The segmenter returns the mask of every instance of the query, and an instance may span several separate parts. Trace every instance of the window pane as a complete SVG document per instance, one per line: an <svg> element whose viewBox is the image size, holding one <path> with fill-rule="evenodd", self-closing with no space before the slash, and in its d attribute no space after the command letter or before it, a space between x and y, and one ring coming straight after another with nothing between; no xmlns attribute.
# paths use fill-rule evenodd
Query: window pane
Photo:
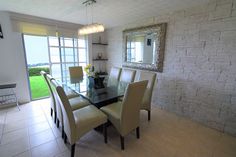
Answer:
<svg viewBox="0 0 236 157"><path fill-rule="evenodd" d="M86 65L86 63L79 63L79 66L85 67Z"/></svg>
<svg viewBox="0 0 236 157"><path fill-rule="evenodd" d="M64 46L64 37L60 37L60 46Z"/></svg>
<svg viewBox="0 0 236 157"><path fill-rule="evenodd" d="M51 68L51 72L52 76L56 79L61 79L61 68L60 64L52 64Z"/></svg>
<svg viewBox="0 0 236 157"><path fill-rule="evenodd" d="M50 48L50 52L51 62L54 63L59 63L60 61L60 57L59 48L50 47L52 48Z"/></svg>
<svg viewBox="0 0 236 157"><path fill-rule="evenodd" d="M59 42L57 37L49 37L49 45L52 46L59 46Z"/></svg>
<svg viewBox="0 0 236 157"><path fill-rule="evenodd" d="M78 47L78 39L74 38L74 47Z"/></svg>
<svg viewBox="0 0 236 157"><path fill-rule="evenodd" d="M78 39L78 47L83 48L87 47L86 46L86 40L84 39Z"/></svg>
<svg viewBox="0 0 236 157"><path fill-rule="evenodd" d="M76 56L74 56L76 64L78 61L79 63L78 56L78 49L76 48L74 49L75 51L74 55Z"/></svg>
<svg viewBox="0 0 236 157"><path fill-rule="evenodd" d="M127 48L131 48L131 42L128 41L127 44Z"/></svg>
<svg viewBox="0 0 236 157"><path fill-rule="evenodd" d="M79 49L79 62L86 62L87 54L86 53L86 49Z"/></svg>
<svg viewBox="0 0 236 157"><path fill-rule="evenodd" d="M74 56L74 52L73 48L66 48L62 49L62 62L74 62L75 60Z"/></svg>
<svg viewBox="0 0 236 157"><path fill-rule="evenodd" d="M64 38L65 47L73 47L73 38Z"/></svg>
<svg viewBox="0 0 236 157"><path fill-rule="evenodd" d="M130 44L131 48L133 48L135 47L135 42L131 42L131 46Z"/></svg>

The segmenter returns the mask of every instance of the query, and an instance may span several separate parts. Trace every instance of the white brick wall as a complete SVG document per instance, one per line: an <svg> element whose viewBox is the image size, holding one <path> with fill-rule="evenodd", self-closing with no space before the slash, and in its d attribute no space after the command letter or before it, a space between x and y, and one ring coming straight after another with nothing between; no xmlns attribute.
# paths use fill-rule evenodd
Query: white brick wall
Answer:
<svg viewBox="0 0 236 157"><path fill-rule="evenodd" d="M172 112L189 117L194 120L198 121L210 127L232 134L236 136L236 12L236 0L211 0L208 4L175 12L171 14L159 16L155 17L155 23L167 22L168 25L163 73L157 73L158 77L158 84L154 87L153 104ZM125 26L113 28L107 31L107 36L109 45L107 49L109 61L108 64L108 70L112 66L122 66L122 30L132 27L151 24L149 18L136 23L128 24Z"/></svg>

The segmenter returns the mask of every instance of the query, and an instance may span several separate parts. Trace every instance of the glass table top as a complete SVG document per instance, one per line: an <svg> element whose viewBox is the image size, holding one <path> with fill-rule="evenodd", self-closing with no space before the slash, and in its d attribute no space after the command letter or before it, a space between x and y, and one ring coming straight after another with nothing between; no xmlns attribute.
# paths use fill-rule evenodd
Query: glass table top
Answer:
<svg viewBox="0 0 236 157"><path fill-rule="evenodd" d="M69 88L80 95L86 99L91 103L100 107L113 102L117 101L119 97L123 96L125 92L126 86L127 88L128 83L124 82L120 82L116 80L109 79L106 84L105 82L104 84L104 88L95 89L93 80L90 80L92 79L88 77L84 77L80 79L73 79L71 80L70 78L63 81L62 80L62 85L67 88Z"/></svg>

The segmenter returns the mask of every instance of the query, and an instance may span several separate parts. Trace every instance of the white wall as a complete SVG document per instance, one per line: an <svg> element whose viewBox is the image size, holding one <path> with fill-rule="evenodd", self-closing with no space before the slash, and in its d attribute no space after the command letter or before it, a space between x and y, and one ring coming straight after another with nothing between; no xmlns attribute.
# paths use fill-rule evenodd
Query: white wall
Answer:
<svg viewBox="0 0 236 157"><path fill-rule="evenodd" d="M22 103L30 101L29 90L28 84L27 81L27 75L25 65L24 49L23 48L22 37L20 33L18 33L12 32L11 21L10 23L9 13L0 11L0 24L1 24L4 37L3 39L0 39L0 83L2 84L8 82L16 82L17 84L17 88L16 92L20 102Z"/></svg>
<svg viewBox="0 0 236 157"><path fill-rule="evenodd" d="M164 15L153 18L141 20L134 23L108 30L107 35L109 45L107 49L109 62L108 69L112 66L122 66L122 30L156 23L167 22L168 24L163 73L157 73L158 82L154 89L152 104L157 105L164 109L190 118L215 129L236 135L236 13L236 1L228 0L221 0L217 1L210 1L211 3L205 5L187 9Z"/></svg>

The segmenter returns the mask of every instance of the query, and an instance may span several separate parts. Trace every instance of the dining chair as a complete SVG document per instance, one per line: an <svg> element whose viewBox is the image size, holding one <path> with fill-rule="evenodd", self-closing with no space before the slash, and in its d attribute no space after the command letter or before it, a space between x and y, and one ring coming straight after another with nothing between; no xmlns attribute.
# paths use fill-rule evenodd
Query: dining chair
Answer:
<svg viewBox="0 0 236 157"><path fill-rule="evenodd" d="M49 81L47 78L47 73L45 71L41 71L40 73L44 79L47 85L50 92L50 104L51 108L50 110L50 114L52 117L54 112L54 122L56 123L57 116L56 107L55 99L53 94L52 91Z"/></svg>
<svg viewBox="0 0 236 157"><path fill-rule="evenodd" d="M142 110L146 110L148 113L148 121L150 121L151 117L151 104L153 92L154 87L156 79L156 73L152 73L143 71L141 71L138 79L140 81L144 80L148 80L148 84L145 92L144 95L140 108Z"/></svg>
<svg viewBox="0 0 236 157"><path fill-rule="evenodd" d="M129 83L134 82L135 77L136 73L136 70L126 69L122 69L122 70L120 78L120 82L128 82Z"/></svg>
<svg viewBox="0 0 236 157"><path fill-rule="evenodd" d="M51 117L52 115L52 110L54 113L54 123L58 124L57 125L58 128L59 126L59 119L61 118L58 118L58 111L60 111L59 107L57 103L57 101L55 97L55 95L53 91L56 91L55 90L55 89L53 90L53 86L51 82L51 80L55 80L51 75L47 74L44 72L41 73L45 75L45 77L46 81L50 90L50 96L51 100L50 98L51 104L50 102L51 106ZM73 98L79 96L77 95L73 92L69 92L67 93L68 97L69 98Z"/></svg>
<svg viewBox="0 0 236 157"><path fill-rule="evenodd" d="M57 112L58 113L57 116L57 126L58 128L60 123L61 123L62 129L62 137L64 137L64 127L63 118L64 118L63 116L61 107L60 102L58 99L56 89L57 86L61 86L60 85L55 79L52 79L50 80L53 94L55 99ZM89 102L81 97L78 96L78 97L69 98L66 96L73 111L84 107L89 105ZM64 87L63 91L65 92L66 87Z"/></svg>
<svg viewBox="0 0 236 157"><path fill-rule="evenodd" d="M124 136L125 136L132 131L136 129L136 137L139 138L139 124L140 104L141 104L148 81L146 80L142 81L131 83L127 86L124 96L123 101L114 103L111 104L101 108L102 111L107 115L109 120L114 126L118 131L120 135L121 145L121 149L124 150Z"/></svg>
<svg viewBox="0 0 236 157"><path fill-rule="evenodd" d="M121 68L116 67L112 67L110 72L108 80L108 84L107 85L109 86L116 85L118 82L120 78L121 70Z"/></svg>
<svg viewBox="0 0 236 157"><path fill-rule="evenodd" d="M121 88L125 88L127 85L127 83L135 82L134 81L136 73L136 70L126 69L122 69L122 70L119 82L119 87ZM123 100L123 96L121 97L119 97L118 100L121 101Z"/></svg>
<svg viewBox="0 0 236 157"><path fill-rule="evenodd" d="M83 70L82 66L72 66L74 67L69 67L70 79L71 83L77 83L81 80L83 79Z"/></svg>
<svg viewBox="0 0 236 157"><path fill-rule="evenodd" d="M77 110L73 110L69 101L62 87L63 86L58 85L57 87L56 85L57 96L59 99L62 111L63 116L64 130L65 133L64 138L64 142L66 143L68 139L69 144L70 142L71 148L71 157L74 157L75 151L75 145L77 140L78 140L84 135L94 128L99 127L97 126L103 125L103 128L104 142L107 143L107 133L106 129L107 117L104 113L92 105L87 106Z"/></svg>

